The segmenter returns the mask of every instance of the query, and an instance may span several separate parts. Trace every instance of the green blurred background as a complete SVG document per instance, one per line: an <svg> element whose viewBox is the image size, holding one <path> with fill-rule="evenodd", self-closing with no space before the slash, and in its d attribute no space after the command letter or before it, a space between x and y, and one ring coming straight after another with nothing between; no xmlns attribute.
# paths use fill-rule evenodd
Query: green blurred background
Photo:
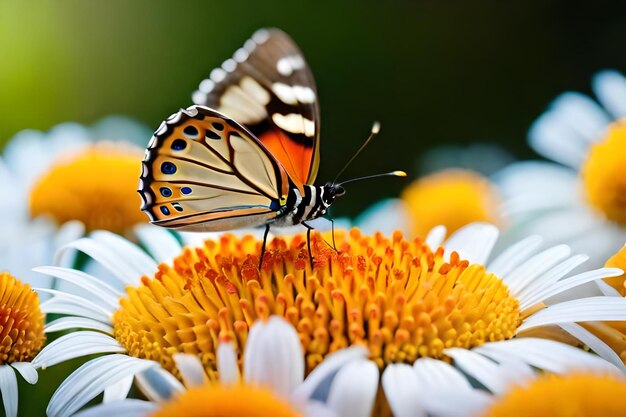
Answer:
<svg viewBox="0 0 626 417"><path fill-rule="evenodd" d="M59 122L71 120L89 124L108 114L127 114L156 129L162 119L179 108L190 104L190 94L205 76L231 54L260 26L277 26L290 33L303 50L316 77L321 100L322 126L322 162L318 181L330 180L366 136L373 120L382 121L382 134L348 171L347 177L395 169L417 172L416 159L426 149L446 143L464 144L476 141L501 144L518 158L533 157L525 142L526 130L556 94L571 89L588 93L593 72L607 67L626 71L626 3L609 1L442 2L376 1L346 2L333 1L285 2L273 1L57 0L0 0L0 145L22 128L48 129ZM370 192L373 183L354 184L336 208L338 214L354 214L382 196L396 195L406 182L395 179L380 179L375 193Z"/></svg>

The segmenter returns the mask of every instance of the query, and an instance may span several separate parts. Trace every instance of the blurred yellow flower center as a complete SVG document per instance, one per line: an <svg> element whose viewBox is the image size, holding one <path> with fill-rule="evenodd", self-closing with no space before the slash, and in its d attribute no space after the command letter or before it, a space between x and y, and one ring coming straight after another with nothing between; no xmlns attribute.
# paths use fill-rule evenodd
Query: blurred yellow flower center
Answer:
<svg viewBox="0 0 626 417"><path fill-rule="evenodd" d="M538 417L543 416L566 417L598 417L623 416L626 409L626 380L617 377L586 374L575 374L566 376L547 375L531 383L527 386L514 388L509 392L497 400L494 404L482 417Z"/></svg>
<svg viewBox="0 0 626 417"><path fill-rule="evenodd" d="M372 358L381 368L392 362L412 362L423 356L442 358L444 348L453 347L471 348L486 342L512 338L521 320L518 300L511 297L505 284L481 265L469 265L455 253L445 262L442 247L433 252L419 240L407 241L397 231L391 239L381 235L363 236L356 228L349 232L336 231L337 253L323 240L321 233L313 233L311 243L315 261L311 269L305 235L297 235L289 240L276 238L269 245L260 272L258 267L261 242L249 235L240 239L228 234L219 241L206 241L203 247L187 249L173 261L173 266L161 264L155 278L144 277L141 286L127 288L127 293L113 319L115 337L133 356L155 360L174 373L172 354L179 352L198 354L211 378L215 378L215 352L219 339L233 341L239 352L243 351L250 326L258 318L266 318L271 314L283 316L298 330L309 371L331 352L355 344L368 346Z"/></svg>
<svg viewBox="0 0 626 417"><path fill-rule="evenodd" d="M415 181L404 190L402 197L408 208L413 231L415 235L424 237L435 226L444 225L450 233L469 223L480 221L484 221L497 224L499 220L496 214L499 200L494 188L487 179L477 173L466 170L455 169L443 171L426 176Z"/></svg>
<svg viewBox="0 0 626 417"><path fill-rule="evenodd" d="M609 219L626 228L626 119L611 124L605 138L593 145L590 149L585 163L581 171L589 202Z"/></svg>
<svg viewBox="0 0 626 417"><path fill-rule="evenodd" d="M37 181L30 193L30 212L32 216L48 215L60 224L73 220L79 220L84 224L87 230L104 229L119 233L146 219L139 209L141 201L136 191L140 170L141 151L126 145L124 150L115 149L113 144L101 144L89 148L77 154L59 161Z"/></svg>
<svg viewBox="0 0 626 417"><path fill-rule="evenodd" d="M0 276L0 365L18 362L29 362L40 351L45 341L44 326L44 315L40 309L38 296L28 284L24 284L8 273L2 272Z"/></svg>
<svg viewBox="0 0 626 417"><path fill-rule="evenodd" d="M297 417L301 416L289 404L275 397L273 393L263 388L243 385L237 385L225 387L218 384L210 383L200 387L191 389L182 393L176 398L162 405L151 417L290 417Z"/></svg>

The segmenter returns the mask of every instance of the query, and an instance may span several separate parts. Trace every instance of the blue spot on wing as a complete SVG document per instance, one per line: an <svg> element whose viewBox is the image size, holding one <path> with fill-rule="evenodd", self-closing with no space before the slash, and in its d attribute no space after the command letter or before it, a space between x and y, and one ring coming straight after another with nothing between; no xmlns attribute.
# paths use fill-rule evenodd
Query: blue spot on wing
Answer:
<svg viewBox="0 0 626 417"><path fill-rule="evenodd" d="M189 187L182 187L180 191L181 191L182 194L187 195L191 193L192 191L193 190Z"/></svg>
<svg viewBox="0 0 626 417"><path fill-rule="evenodd" d="M161 187L160 190L161 195L165 197L169 197L172 196L172 190L166 187Z"/></svg>
<svg viewBox="0 0 626 417"><path fill-rule="evenodd" d="M162 173L167 174L173 174L175 173L177 169L175 165L171 162L163 162L161 166L161 169Z"/></svg>
<svg viewBox="0 0 626 417"><path fill-rule="evenodd" d="M174 150L182 150L186 148L187 144L187 142L183 139L175 139L172 143L171 148Z"/></svg>
<svg viewBox="0 0 626 417"><path fill-rule="evenodd" d="M169 215L170 213L169 209L167 207L163 206L160 207L161 212L165 215Z"/></svg>

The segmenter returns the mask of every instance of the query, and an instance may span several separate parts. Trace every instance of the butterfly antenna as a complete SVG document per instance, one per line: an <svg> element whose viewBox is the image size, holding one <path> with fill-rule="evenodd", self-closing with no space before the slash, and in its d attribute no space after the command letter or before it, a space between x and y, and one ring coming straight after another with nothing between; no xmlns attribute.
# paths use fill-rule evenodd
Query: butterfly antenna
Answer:
<svg viewBox="0 0 626 417"><path fill-rule="evenodd" d="M347 168L357 157L370 142L377 136L380 131L380 123L377 121L375 121L372 127L371 132L369 136L356 152L344 166L339 172L334 179L332 183L336 183L336 182L340 176Z"/></svg>
<svg viewBox="0 0 626 417"><path fill-rule="evenodd" d="M402 171L395 171L391 172L366 176L350 179L342 182L336 185L342 186L345 184L349 183L366 179L388 176L405 177L407 176L406 172Z"/></svg>

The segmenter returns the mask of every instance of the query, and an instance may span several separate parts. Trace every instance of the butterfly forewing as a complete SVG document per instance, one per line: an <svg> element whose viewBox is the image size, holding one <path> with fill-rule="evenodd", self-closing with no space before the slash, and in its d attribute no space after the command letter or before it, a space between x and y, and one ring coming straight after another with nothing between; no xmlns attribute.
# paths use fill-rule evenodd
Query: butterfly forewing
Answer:
<svg viewBox="0 0 626 417"><path fill-rule="evenodd" d="M192 106L173 115L161 125L153 137L146 152L139 189L144 203L142 210L148 213L153 223L167 227L193 231L217 231L264 224L276 217L289 192L289 181L287 173L266 148L244 127L219 112L200 106Z"/></svg>
<svg viewBox="0 0 626 417"><path fill-rule="evenodd" d="M232 57L211 73L210 78L203 81L193 97L195 103L216 109L241 123L251 130L283 166L297 186L314 183L319 163L319 107L314 79L303 55L290 37L279 29L260 29Z"/></svg>

